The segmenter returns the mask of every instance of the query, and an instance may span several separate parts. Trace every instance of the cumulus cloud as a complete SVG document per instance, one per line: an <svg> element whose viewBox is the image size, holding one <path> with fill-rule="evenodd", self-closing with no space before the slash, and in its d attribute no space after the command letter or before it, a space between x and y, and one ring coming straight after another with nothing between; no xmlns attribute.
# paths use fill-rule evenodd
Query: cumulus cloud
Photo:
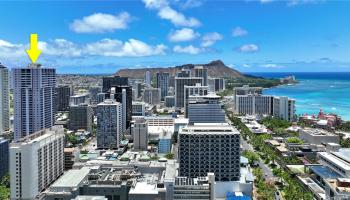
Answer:
<svg viewBox="0 0 350 200"><path fill-rule="evenodd" d="M185 47L178 45L176 45L173 49L173 51L177 53L181 53L192 54L192 55L197 54L201 52L201 49L192 45L184 46Z"/></svg>
<svg viewBox="0 0 350 200"><path fill-rule="evenodd" d="M259 47L255 44L245 44L238 48L238 51L244 53L251 53L259 51Z"/></svg>
<svg viewBox="0 0 350 200"><path fill-rule="evenodd" d="M119 40L108 39L104 39L97 42L87 44L86 47L86 54L90 55L103 56L108 56L123 57L121 56L138 57L156 55L161 55L165 54L165 51L167 47L165 45L161 44L155 46L151 46L139 40L133 39L129 39L128 41L124 42L123 42Z"/></svg>
<svg viewBox="0 0 350 200"><path fill-rule="evenodd" d="M180 2L179 0L179 3L181 3L180 6L183 9L193 8L201 6L203 3L203 1L199 0L187 0Z"/></svg>
<svg viewBox="0 0 350 200"><path fill-rule="evenodd" d="M166 54L167 47L162 44L155 45L151 45L139 40L135 39L131 39L124 41L113 39L109 39L107 38L94 42L83 44L79 44L69 41L65 39L57 39L46 41L38 41L38 47L42 52L40 58L44 60L48 60L53 62L57 58L83 58L87 56L97 56L120 57L140 57L156 55L162 55ZM27 56L25 50L29 48L29 44L16 44L0 39L0 60L2 61L14 63L15 62L24 61Z"/></svg>
<svg viewBox="0 0 350 200"><path fill-rule="evenodd" d="M73 21L70 25L71 30L78 33L99 33L112 32L119 29L126 29L128 26L128 24L131 20L131 16L126 12L122 12L117 15L106 14L102 13L96 13L89 16L84 17L81 19L77 19Z"/></svg>
<svg viewBox="0 0 350 200"><path fill-rule="evenodd" d="M327 0L287 0L285 1L288 7L289 6L294 6L304 4L313 4L320 3L325 1ZM271 3L274 2L279 2L279 0L259 0L260 3L265 4Z"/></svg>
<svg viewBox="0 0 350 200"><path fill-rule="evenodd" d="M235 37L239 37L246 36L248 33L248 31L240 27L235 27L232 31L232 36Z"/></svg>
<svg viewBox="0 0 350 200"><path fill-rule="evenodd" d="M193 29L187 28L182 28L182 29L174 31L171 32L168 37L170 41L175 42L179 42L190 41L196 38L200 35L199 33L194 31Z"/></svg>
<svg viewBox="0 0 350 200"><path fill-rule="evenodd" d="M277 64L265 64L261 65L261 67L268 68L274 68L279 69L280 68L284 68L285 66Z"/></svg>
<svg viewBox="0 0 350 200"><path fill-rule="evenodd" d="M144 3L147 9L157 10L158 14L160 18L168 20L176 26L195 27L199 26L200 25L200 21L193 17L187 17L183 14L170 7L168 2L165 0L143 0Z"/></svg>
<svg viewBox="0 0 350 200"><path fill-rule="evenodd" d="M223 36L220 34L216 32L211 32L213 33L207 33L202 37L202 41L201 46L203 47L207 47L211 46L217 42L218 41L223 39Z"/></svg>

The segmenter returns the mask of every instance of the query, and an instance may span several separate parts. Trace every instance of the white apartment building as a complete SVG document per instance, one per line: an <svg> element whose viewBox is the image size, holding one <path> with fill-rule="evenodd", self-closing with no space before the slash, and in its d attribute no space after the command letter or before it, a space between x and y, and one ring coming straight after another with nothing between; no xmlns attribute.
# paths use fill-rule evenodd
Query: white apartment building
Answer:
<svg viewBox="0 0 350 200"><path fill-rule="evenodd" d="M32 200L51 184L60 176L63 174L64 168L64 138L65 136L63 126L53 126L52 128L39 131L21 139L16 143L12 143L10 146L10 172L11 194L11 200Z"/></svg>
<svg viewBox="0 0 350 200"><path fill-rule="evenodd" d="M14 109L14 140L16 141L20 139L45 128L49 128L54 125L54 103L56 79L55 69L51 68L43 68L38 64L32 64L25 68L16 68L12 69L13 77L13 87Z"/></svg>
<svg viewBox="0 0 350 200"><path fill-rule="evenodd" d="M9 130L10 129L9 114L9 78L8 69L0 63L0 134Z"/></svg>

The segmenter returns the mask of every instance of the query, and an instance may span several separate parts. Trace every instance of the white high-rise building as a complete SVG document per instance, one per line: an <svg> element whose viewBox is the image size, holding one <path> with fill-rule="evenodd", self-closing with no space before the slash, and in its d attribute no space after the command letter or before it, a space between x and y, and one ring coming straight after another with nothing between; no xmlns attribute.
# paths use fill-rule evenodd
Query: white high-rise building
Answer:
<svg viewBox="0 0 350 200"><path fill-rule="evenodd" d="M291 99L285 96L280 96L282 97L274 97L274 101L273 106L274 116L289 121L293 121L295 113L295 100L293 99Z"/></svg>
<svg viewBox="0 0 350 200"><path fill-rule="evenodd" d="M10 129L9 116L9 78L8 69L0 63L0 134Z"/></svg>
<svg viewBox="0 0 350 200"><path fill-rule="evenodd" d="M13 77L14 111L14 140L16 141L23 137L24 137L41 130L45 128L49 128L54 125L54 111L55 113L54 105L56 77L55 69L51 68L43 68L38 64L32 64L25 68L16 68L12 69Z"/></svg>
<svg viewBox="0 0 350 200"><path fill-rule="evenodd" d="M12 143L10 146L10 173L11 195L11 200L31 200L33 199L55 181L58 177L62 175L64 170L64 138L65 136L63 126L53 126L52 128L39 131L21 139L16 143Z"/></svg>
<svg viewBox="0 0 350 200"><path fill-rule="evenodd" d="M151 72L150 71L146 71L145 74L145 84L150 86L151 85L152 77Z"/></svg>
<svg viewBox="0 0 350 200"><path fill-rule="evenodd" d="M103 149L118 148L120 143L122 139L123 127L122 114L123 116L122 107L122 103L117 102L113 99L108 99L103 102L97 105L97 147Z"/></svg>

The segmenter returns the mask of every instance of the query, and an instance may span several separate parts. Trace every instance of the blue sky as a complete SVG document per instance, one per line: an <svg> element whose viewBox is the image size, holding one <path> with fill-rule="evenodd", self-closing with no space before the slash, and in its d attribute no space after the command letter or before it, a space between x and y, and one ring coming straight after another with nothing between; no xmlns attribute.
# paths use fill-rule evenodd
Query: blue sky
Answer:
<svg viewBox="0 0 350 200"><path fill-rule="evenodd" d="M59 73L113 73L121 67L135 68L139 67L168 66L190 63L206 63L212 60L220 59L230 66L244 72L323 71L350 71L350 28L349 24L350 14L350 2L342 1L312 0L288 0L284 1L270 0L219 1L209 0L152 0L126 1L114 0L48 1L0 1L2 10L0 21L0 61L9 67L26 66L29 62L24 50L28 48L29 33L39 33L39 47L43 51L38 61L46 66L56 67Z"/></svg>

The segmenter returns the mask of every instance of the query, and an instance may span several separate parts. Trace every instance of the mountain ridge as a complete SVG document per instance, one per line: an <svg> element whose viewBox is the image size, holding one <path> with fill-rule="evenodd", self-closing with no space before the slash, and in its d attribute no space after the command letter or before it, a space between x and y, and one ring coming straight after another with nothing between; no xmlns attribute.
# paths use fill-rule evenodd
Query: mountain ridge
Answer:
<svg viewBox="0 0 350 200"><path fill-rule="evenodd" d="M144 78L144 75L146 71L150 71L152 75L154 75L158 72L167 72L174 76L176 75L176 73L181 71L181 69L192 69L196 66L202 66L208 70L208 74L210 77L221 78L225 78L229 77L234 78L243 78L246 76L237 70L234 69L227 66L220 60L215 60L205 64L188 64L180 65L173 67L169 67L161 68L163 67L145 68L141 68L133 69L127 68L121 69L116 72L116 75L126 77L141 78L139 79Z"/></svg>

